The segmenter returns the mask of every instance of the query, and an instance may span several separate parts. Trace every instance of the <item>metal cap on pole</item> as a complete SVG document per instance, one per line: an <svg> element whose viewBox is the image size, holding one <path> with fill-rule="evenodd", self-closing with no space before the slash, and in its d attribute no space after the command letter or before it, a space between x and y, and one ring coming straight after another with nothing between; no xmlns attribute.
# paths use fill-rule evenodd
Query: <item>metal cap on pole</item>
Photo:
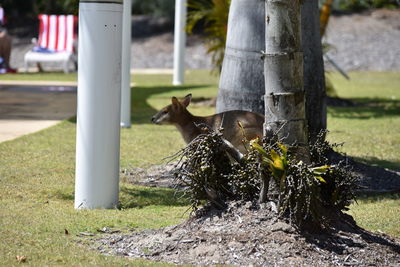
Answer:
<svg viewBox="0 0 400 267"><path fill-rule="evenodd" d="M118 205L119 179L120 116L121 86L121 58L122 36L122 0L109 0L105 1L81 0L79 6L79 15L78 94L76 152L75 208L79 209L114 208Z"/></svg>
<svg viewBox="0 0 400 267"><path fill-rule="evenodd" d="M184 82L184 61L186 38L186 34L185 30L186 26L186 11L187 7L186 4L186 0L175 0L175 14L174 37L174 57L173 80L173 85L182 85Z"/></svg>

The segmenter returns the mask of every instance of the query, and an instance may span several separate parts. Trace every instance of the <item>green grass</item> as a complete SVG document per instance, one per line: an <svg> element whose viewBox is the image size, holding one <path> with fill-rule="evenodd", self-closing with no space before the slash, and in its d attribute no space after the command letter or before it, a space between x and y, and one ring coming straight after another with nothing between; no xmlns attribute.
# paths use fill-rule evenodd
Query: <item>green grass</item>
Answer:
<svg viewBox="0 0 400 267"><path fill-rule="evenodd" d="M35 266L42 265L62 264L75 265L88 265L125 264L130 262L122 258L100 256L96 253L78 245L76 235L82 232L95 232L104 227L114 227L119 229L132 228L139 230L145 228L157 228L180 222L186 217L187 204L174 198L171 190L133 186L126 184L122 184L120 197L123 210L110 210L76 211L73 207L74 159L75 147L74 149L75 124L70 122L64 122L57 126L33 135L23 137L11 142L0 143L0 172L1 182L0 189L2 193L0 197L0 235L2 239L0 246L0 257L5 266L16 264L15 255L23 255L28 257L28 262ZM64 235L64 229L68 230L71 235Z"/></svg>
<svg viewBox="0 0 400 267"><path fill-rule="evenodd" d="M27 264L36 266L47 265L154 265L152 262L100 255L81 244L86 238L76 237L81 232L90 232L98 234L97 229L109 227L125 230L132 229L157 228L183 221L187 216L188 203L174 199L172 190L142 187L121 183L120 197L122 210L103 210L77 211L73 207L75 152L75 120L71 119L48 129L11 141L0 143L0 247L1 265L8 266L18 264L14 256L18 255L27 256ZM329 108L329 140L337 142L347 142L342 150L357 158L393 168L400 168L399 141L400 116L399 111L400 91L398 87L399 82L399 73L350 73L353 78L349 83L332 73L332 80L340 96L349 98L367 105L353 108ZM162 163L162 158L175 152L185 145L178 133L173 127L151 125L149 118L162 106L169 104L171 95L180 97L192 92L195 98L216 96L217 78L209 75L207 71L190 71L186 78L187 86L171 87L171 75L134 75L133 81L138 85L132 89L132 128L121 130L121 168L145 167ZM397 228L400 200L398 194L374 199L359 200L360 205L353 205L350 211L360 225L372 230L379 229L393 235L400 236ZM0 76L4 79L47 80L76 80L76 75L45 74L36 76L32 74ZM206 115L215 112L212 108L191 107L191 111L196 114ZM65 235L65 228L70 233Z"/></svg>
<svg viewBox="0 0 400 267"><path fill-rule="evenodd" d="M339 96L343 98L350 99L360 105L353 107L328 107L328 128L330 132L327 139L332 142L345 143L341 150L360 161L385 167L400 170L400 73L392 72L352 72L350 81L344 79L335 72L329 75ZM400 238L400 194L393 195L361 196L356 204L351 205L349 212L355 219L360 226L373 231L382 231Z"/></svg>
<svg viewBox="0 0 400 267"><path fill-rule="evenodd" d="M400 169L400 73L391 72L387 73L379 73L361 72L357 73L350 73L351 80L347 81L336 74L329 74L340 97L350 99L360 105L353 107L328 107L328 128L330 132L328 139L333 142L344 142L343 152L344 152L357 159L372 164L377 164L387 168Z"/></svg>
<svg viewBox="0 0 400 267"><path fill-rule="evenodd" d="M72 73L66 74L59 72L45 72L41 73L32 73L10 74L4 74L0 75L0 82L1 80L22 81L76 81L77 79L77 73Z"/></svg>
<svg viewBox="0 0 400 267"><path fill-rule="evenodd" d="M400 220L399 216L400 212L400 194L379 194L374 196L362 196L358 197L357 204L352 205L350 210L348 213L353 216L357 223L362 227L369 230L374 231L389 233L390 235L400 237Z"/></svg>

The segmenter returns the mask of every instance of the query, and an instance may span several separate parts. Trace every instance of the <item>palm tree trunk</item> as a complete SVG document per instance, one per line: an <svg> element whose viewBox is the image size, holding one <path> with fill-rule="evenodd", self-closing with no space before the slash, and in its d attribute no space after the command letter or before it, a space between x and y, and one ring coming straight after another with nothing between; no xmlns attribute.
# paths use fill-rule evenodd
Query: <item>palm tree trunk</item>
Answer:
<svg viewBox="0 0 400 267"><path fill-rule="evenodd" d="M295 155L298 160L309 162L307 123L305 115L305 92L303 88L303 54L301 51L301 22L300 1L294 0L266 0L265 7L265 48L264 65L265 87L265 114L264 135L268 137L273 134L277 134L278 138L288 146L291 152ZM269 187L269 182L262 174L261 179L261 190L259 198L260 202L266 201Z"/></svg>
<svg viewBox="0 0 400 267"><path fill-rule="evenodd" d="M308 155L307 150L308 145L307 124L305 114L305 92L303 88L303 54L301 51L301 23L300 6L299 1L287 0L266 0L266 42L264 66L265 84L265 115L266 119L264 127L264 131L267 136L272 133L277 133L279 138L288 145L296 145L296 154L303 160L307 160Z"/></svg>
<svg viewBox="0 0 400 267"><path fill-rule="evenodd" d="M304 88L306 92L306 116L308 123L308 128L310 136L310 142L314 142L321 131L326 130L327 124L327 115L325 81L325 77L322 50L320 30L319 24L320 24L318 1L312 0L304 0L301 9L302 39L302 48L304 55Z"/></svg>
<svg viewBox="0 0 400 267"><path fill-rule="evenodd" d="M264 75L263 70L264 66L261 52L265 46L265 40L264 36L265 26L264 22L265 14L264 7L266 6L262 0L232 0L229 12L227 38L224 59L220 79L217 102L217 112L222 112L230 110L244 110L262 113L264 112L264 103L263 99L264 91Z"/></svg>

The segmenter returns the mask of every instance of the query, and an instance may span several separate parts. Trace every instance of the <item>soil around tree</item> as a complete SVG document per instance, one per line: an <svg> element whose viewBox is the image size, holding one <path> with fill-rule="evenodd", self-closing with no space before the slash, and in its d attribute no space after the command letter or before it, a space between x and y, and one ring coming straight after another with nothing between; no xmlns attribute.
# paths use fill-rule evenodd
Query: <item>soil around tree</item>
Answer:
<svg viewBox="0 0 400 267"><path fill-rule="evenodd" d="M288 223L283 220L277 219L274 205L270 203L259 205L254 202L228 202L228 208L222 212L207 206L200 210L189 220L181 224L156 230L148 230L126 234L113 234L93 239L94 248L104 254L146 259L179 264L212 265L218 264L242 266L315 266L319 265L328 266L332 265L349 266L400 266L400 241L381 234L375 234L359 228L349 215L341 214L335 219L334 226L329 230L315 232L310 229L301 233Z"/></svg>

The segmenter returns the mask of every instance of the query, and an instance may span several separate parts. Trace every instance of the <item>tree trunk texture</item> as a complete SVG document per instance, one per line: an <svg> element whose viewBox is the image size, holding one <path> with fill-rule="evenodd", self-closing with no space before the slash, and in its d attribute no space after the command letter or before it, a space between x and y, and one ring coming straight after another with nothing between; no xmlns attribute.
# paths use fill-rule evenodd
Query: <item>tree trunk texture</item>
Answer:
<svg viewBox="0 0 400 267"><path fill-rule="evenodd" d="M303 54L301 51L301 14L299 1L295 0L266 0L265 7L265 19L266 23L265 38L265 55L264 59L265 89L265 114L264 135L269 136L275 132L281 141L288 145L290 150L294 153L297 159L309 162L307 123L305 113L305 92L303 88ZM268 192L267 185L268 181L262 180L260 196L259 200L265 200Z"/></svg>
<svg viewBox="0 0 400 267"><path fill-rule="evenodd" d="M325 79L323 59L320 30L320 25L318 1L312 0L303 0L301 11L302 37L302 48L304 55L304 88L306 92L306 116L308 123L308 128L311 142L315 141L317 136L322 130L326 130L327 124L327 113L326 98Z"/></svg>
<svg viewBox="0 0 400 267"><path fill-rule="evenodd" d="M263 71L264 67L261 51L265 49L265 4L264 0L232 0L229 13L227 37L225 53L220 79L217 103L217 113L232 110L244 110L264 114L264 102L263 98L264 92L264 75Z"/></svg>
<svg viewBox="0 0 400 267"><path fill-rule="evenodd" d="M273 132L277 134L288 145L296 144L303 147L308 146L307 133L307 126L305 114L305 92L303 88L303 54L301 51L301 18L299 1L287 0L266 0L266 27L264 71L265 77L265 113L266 121L264 126L265 134Z"/></svg>

